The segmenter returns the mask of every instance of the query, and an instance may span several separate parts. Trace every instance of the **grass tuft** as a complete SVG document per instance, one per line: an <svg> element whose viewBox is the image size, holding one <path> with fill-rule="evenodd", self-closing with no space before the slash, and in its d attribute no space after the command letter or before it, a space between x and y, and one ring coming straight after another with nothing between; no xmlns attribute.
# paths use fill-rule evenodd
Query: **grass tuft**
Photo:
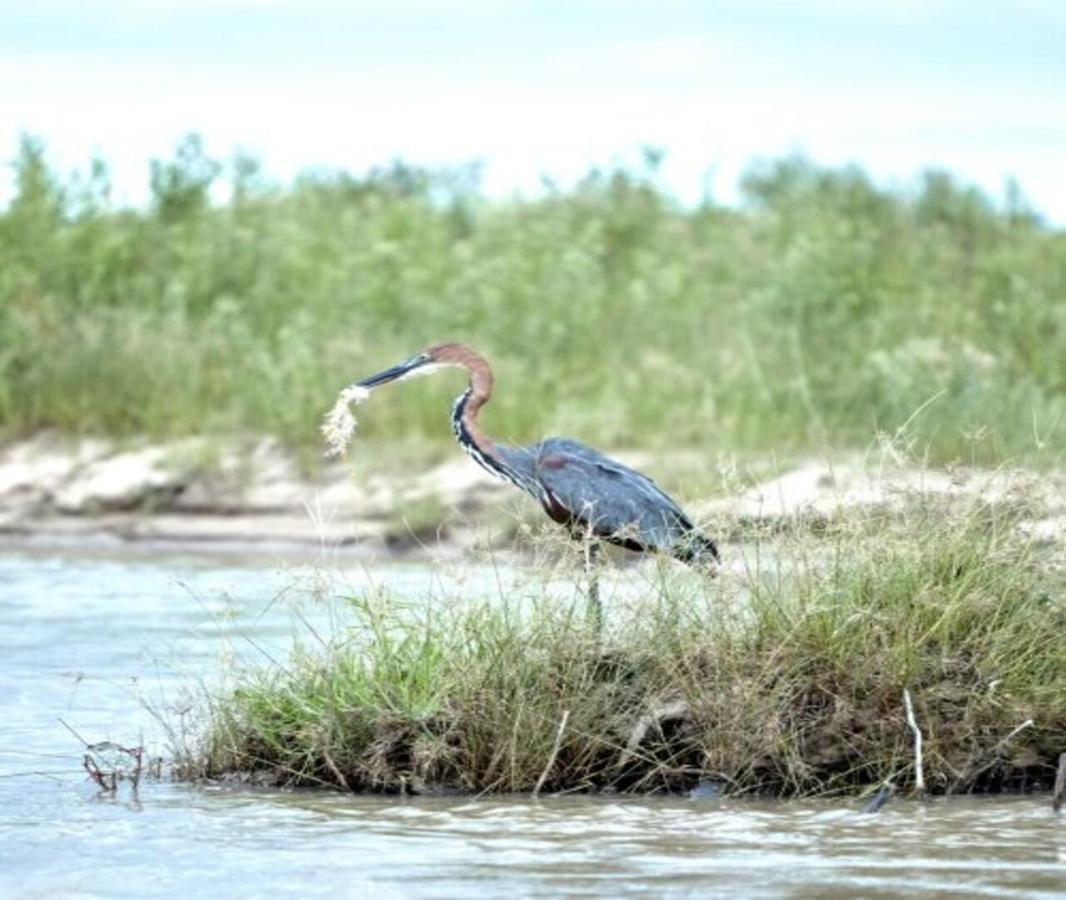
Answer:
<svg viewBox="0 0 1066 900"><path fill-rule="evenodd" d="M1020 536L1015 512L970 501L949 506L916 500L902 512L834 518L817 538L802 528L732 552L743 568L710 583L663 566L608 604L607 628L601 636L590 624L582 594L531 589L507 597L412 604L381 595L345 598L350 621L325 649L296 648L286 666L241 671L230 686L207 698L207 724L200 745L178 760L185 777L216 778L242 773L273 784L327 786L355 791L474 792L544 791L678 791L710 778L732 793L798 796L851 792L889 780L902 787L913 782L912 737L904 716L903 691L910 691L923 735L925 782L933 792L995 791L1050 786L1066 732L1066 621L1062 573L1052 557Z"/></svg>

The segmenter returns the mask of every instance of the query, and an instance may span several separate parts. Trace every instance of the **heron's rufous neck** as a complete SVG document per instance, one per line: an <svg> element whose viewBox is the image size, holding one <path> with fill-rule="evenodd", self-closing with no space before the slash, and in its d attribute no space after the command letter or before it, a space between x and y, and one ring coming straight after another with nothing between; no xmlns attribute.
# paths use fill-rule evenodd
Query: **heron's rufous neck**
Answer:
<svg viewBox="0 0 1066 900"><path fill-rule="evenodd" d="M460 345L451 350L452 361L467 370L470 380L469 397L462 410L461 423L472 441L482 453L498 459L494 442L485 434L478 420L480 409L491 399L494 379L492 371L487 361L472 349Z"/></svg>

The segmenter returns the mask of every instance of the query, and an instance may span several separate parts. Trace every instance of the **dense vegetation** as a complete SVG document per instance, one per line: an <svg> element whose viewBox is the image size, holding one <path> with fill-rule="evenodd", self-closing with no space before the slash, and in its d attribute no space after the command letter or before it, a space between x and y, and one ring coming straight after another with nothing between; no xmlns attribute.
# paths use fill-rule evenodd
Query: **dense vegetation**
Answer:
<svg viewBox="0 0 1066 900"><path fill-rule="evenodd" d="M496 598L433 597L424 602L374 592L351 598L331 640L315 631L288 661L231 672L229 682L204 696L205 726L187 746L177 734L179 770L187 777L251 776L266 783L328 786L351 790L472 791L587 790L681 790L710 778L730 792L799 795L854 791L889 780L903 789L915 785L914 739L904 713L903 690L909 691L924 740L924 781L936 793L1049 787L1066 727L1066 613L1059 602L1062 573L1016 531L1018 513L969 501L952 510L918 497L902 513L834 519L819 539L800 529L742 551L744 572L709 582L666 568L641 583L634 596L608 595L607 627L601 635L587 616L580 590L551 591L535 582Z"/></svg>
<svg viewBox="0 0 1066 900"><path fill-rule="evenodd" d="M461 338L484 350L498 368L498 397L485 414L490 428L515 440L566 432L608 446L688 445L717 450L789 451L865 446L878 431L892 433L909 419L908 434L934 461L1032 458L1061 440L1066 415L1066 235L1042 225L1016 197L998 205L941 173L927 173L913 189L882 189L856 169L825 170L794 158L752 169L744 181L744 204L734 211L709 202L685 209L657 186L653 156L643 172L594 171L572 190L552 190L538 199L485 200L468 172L421 172L398 164L362 177L311 173L286 186L270 185L247 158L223 167L189 137L171 160L152 164L150 205L140 210L112 204L107 167L96 161L88 174L63 180L48 168L41 143L24 139L15 162L17 194L0 216L0 428L10 435L45 427L83 433L172 435L267 430L303 448L315 446L319 417L343 384L441 338ZM404 399L368 409L365 425L397 435L425 436L432 448L447 440L445 384L404 385Z"/></svg>

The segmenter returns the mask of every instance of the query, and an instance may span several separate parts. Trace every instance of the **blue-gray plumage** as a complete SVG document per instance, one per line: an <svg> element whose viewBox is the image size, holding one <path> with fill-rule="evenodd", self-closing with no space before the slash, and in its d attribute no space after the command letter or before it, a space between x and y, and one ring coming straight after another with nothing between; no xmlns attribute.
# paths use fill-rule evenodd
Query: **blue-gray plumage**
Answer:
<svg viewBox="0 0 1066 900"><path fill-rule="evenodd" d="M510 457L516 470L529 473L527 490L538 500L552 519L569 527L577 537L593 536L635 551L655 551L668 553L690 563L705 554L712 560L718 557L713 542L700 534L683 510L648 477L575 440L563 438L549 438L529 448L499 448L505 458Z"/></svg>
<svg viewBox="0 0 1066 900"><path fill-rule="evenodd" d="M497 444L485 435L478 422L478 411L491 397L493 378L489 364L473 350L461 344L438 344L400 364L358 383L361 387L370 388L440 366L458 366L469 372L470 384L453 406L452 425L459 444L483 467L495 476L508 480L534 497L553 520L567 527L576 539L596 538L640 552L665 552L689 564L714 563L719 559L715 543L698 530L677 503L646 476L577 441L564 438L550 438L529 447L511 447Z"/></svg>

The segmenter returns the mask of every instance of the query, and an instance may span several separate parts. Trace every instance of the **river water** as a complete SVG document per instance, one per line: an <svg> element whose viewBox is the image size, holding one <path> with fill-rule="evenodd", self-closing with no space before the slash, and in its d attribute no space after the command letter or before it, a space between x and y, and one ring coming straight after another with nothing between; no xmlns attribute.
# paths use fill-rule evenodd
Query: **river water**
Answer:
<svg viewBox="0 0 1066 900"><path fill-rule="evenodd" d="M124 559L6 551L0 554L0 897L237 897L332 896L413 897L618 895L772 897L939 896L1066 897L1066 820L1054 817L1047 797L956 799L923 805L897 800L875 815L862 815L856 801L784 803L675 798L561 797L485 799L352 797L335 794L199 787L154 780L103 795L84 777L80 739L146 745L152 753L166 752L166 737L152 709L174 723L198 688L237 658L251 661L284 652L295 634L329 627L333 609L316 595L330 592L321 575L263 560L200 559L182 555ZM464 590L494 592L506 574L490 568L438 572L422 565L348 567L342 579L353 590L382 589L418 597L449 579Z"/></svg>

